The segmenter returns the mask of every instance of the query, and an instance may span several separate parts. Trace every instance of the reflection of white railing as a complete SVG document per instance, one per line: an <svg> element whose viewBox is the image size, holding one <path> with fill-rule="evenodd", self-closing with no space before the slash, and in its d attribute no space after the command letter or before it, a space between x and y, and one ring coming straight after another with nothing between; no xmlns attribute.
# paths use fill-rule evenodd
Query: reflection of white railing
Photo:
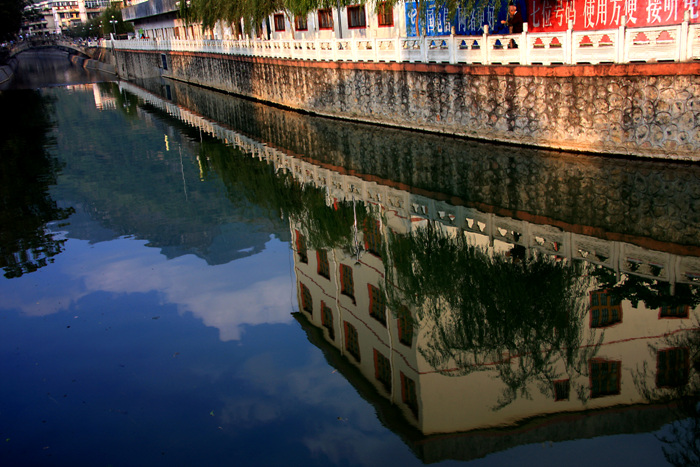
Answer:
<svg viewBox="0 0 700 467"><path fill-rule="evenodd" d="M651 250L627 243L607 240L569 232L554 226L534 224L489 213L484 213L472 208L451 205L447 203L392 189L386 188L387 207L391 209L403 210L407 208L415 223L418 218L428 219L459 228L466 233L480 235L492 246L496 241L508 245L518 245L524 247L529 254L535 252L564 259L584 261L611 269L617 274L628 274L648 279L671 283L700 284L700 258L673 254ZM368 189L367 202L378 202L376 198L377 194ZM389 190L394 190L394 196L387 196ZM405 193L400 200L398 193Z"/></svg>
<svg viewBox="0 0 700 467"><path fill-rule="evenodd" d="M102 45L124 50L194 52L292 59L327 61L403 62L470 64L517 64L528 65L621 63L700 60L700 24L690 24L686 21L679 25L638 28L620 28L595 31L573 31L570 26L568 31L509 35L492 35L470 36L370 38L295 40L183 40L140 39L105 41Z"/></svg>
<svg viewBox="0 0 700 467"><path fill-rule="evenodd" d="M456 206L350 175L344 175L299 159L282 151L235 132L171 102L166 101L127 82L120 82L120 87L176 118L211 135L216 138L274 166L276 172L290 173L302 183L309 183L326 190L330 199L357 199L367 203L380 205L411 223L429 219L449 227L455 227L468 234L481 235L491 246L497 241L507 244L523 246L530 253L536 252L564 259L584 261L606 267L618 274L627 274L672 283L700 284L700 258L676 255L659 251L650 250L627 243L612 241L565 231L555 226L534 224L489 213L484 213L470 207Z"/></svg>

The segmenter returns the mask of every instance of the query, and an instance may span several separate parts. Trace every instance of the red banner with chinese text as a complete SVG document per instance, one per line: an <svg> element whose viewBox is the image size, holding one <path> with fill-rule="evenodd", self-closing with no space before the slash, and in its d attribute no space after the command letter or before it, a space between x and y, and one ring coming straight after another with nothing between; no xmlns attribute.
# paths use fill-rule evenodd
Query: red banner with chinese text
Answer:
<svg viewBox="0 0 700 467"><path fill-rule="evenodd" d="M683 20L685 10L690 10L690 23L700 23L700 0L528 0L528 31L533 32L562 31L567 29L569 20L573 21L573 30L597 30L618 28L621 24L622 16L626 17L626 27L648 27L680 24Z"/></svg>

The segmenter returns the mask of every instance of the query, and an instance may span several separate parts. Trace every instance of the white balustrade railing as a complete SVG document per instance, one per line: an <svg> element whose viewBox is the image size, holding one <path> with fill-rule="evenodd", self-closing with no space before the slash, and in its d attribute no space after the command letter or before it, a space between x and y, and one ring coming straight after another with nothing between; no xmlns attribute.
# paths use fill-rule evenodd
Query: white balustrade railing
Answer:
<svg viewBox="0 0 700 467"><path fill-rule="evenodd" d="M700 24L689 25L687 49L686 53L681 55L687 60L700 60Z"/></svg>
<svg viewBox="0 0 700 467"><path fill-rule="evenodd" d="M620 28L590 31L575 31L570 27L567 31L538 33L525 32L513 35L493 35L488 33L478 36L365 38L294 40L270 40L252 39L230 40L186 40L140 39L103 41L102 46L123 50L192 52L322 61L444 63L461 64L510 64L531 65L620 63L673 61L678 62L700 60L700 25L684 22L678 25L638 28Z"/></svg>

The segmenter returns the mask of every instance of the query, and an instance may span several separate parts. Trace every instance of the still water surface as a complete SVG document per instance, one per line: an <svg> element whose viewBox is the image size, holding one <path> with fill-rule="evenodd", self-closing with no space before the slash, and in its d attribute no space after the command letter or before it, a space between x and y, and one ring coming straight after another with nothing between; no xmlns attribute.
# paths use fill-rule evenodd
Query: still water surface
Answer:
<svg viewBox="0 0 700 467"><path fill-rule="evenodd" d="M697 166L601 159L497 146L319 119L168 81L120 84L71 66L65 57L25 56L19 88L2 93L2 243L0 291L0 455L3 465L418 465L428 463L483 465L683 465L698 460L697 388L700 171Z"/></svg>

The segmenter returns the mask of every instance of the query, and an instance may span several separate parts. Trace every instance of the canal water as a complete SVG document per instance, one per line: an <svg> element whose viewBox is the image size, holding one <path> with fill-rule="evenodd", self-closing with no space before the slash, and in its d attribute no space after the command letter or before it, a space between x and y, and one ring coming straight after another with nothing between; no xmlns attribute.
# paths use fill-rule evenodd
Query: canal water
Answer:
<svg viewBox="0 0 700 467"><path fill-rule="evenodd" d="M74 67L63 54L24 54L15 89L0 93L2 192L0 252L0 457L3 465L266 465L604 465L685 465L698 461L700 218L700 169L697 165L594 157L504 146L318 118L166 80L130 83Z"/></svg>

